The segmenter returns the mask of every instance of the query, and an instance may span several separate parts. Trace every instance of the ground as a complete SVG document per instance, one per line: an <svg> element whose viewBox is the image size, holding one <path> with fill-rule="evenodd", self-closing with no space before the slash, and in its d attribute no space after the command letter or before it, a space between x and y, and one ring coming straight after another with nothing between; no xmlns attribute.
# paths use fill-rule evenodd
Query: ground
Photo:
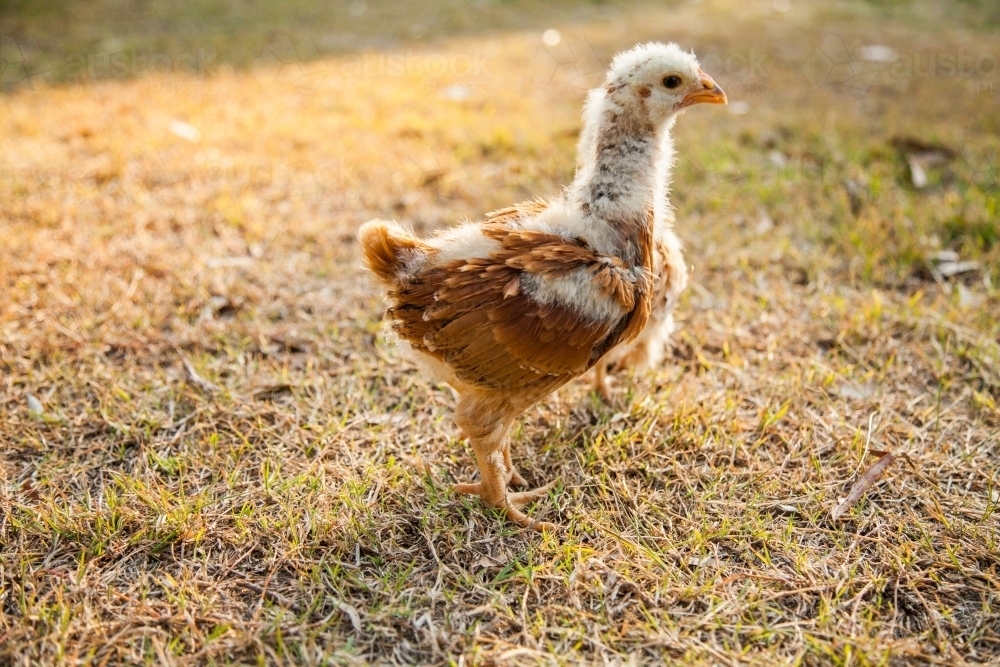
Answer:
<svg viewBox="0 0 1000 667"><path fill-rule="evenodd" d="M1000 32L992 3L706 0L671 4L450 4L407 33L404 14L356 2L346 7L361 42L340 42L320 10L249 35L242 49L226 49L240 32L189 33L156 2L140 27L159 26L146 53L138 33L79 5L59 21L42 11L49 3L7 5L0 127L0 665L425 663L429 664L962 665L1000 660L1000 343L1000 152ZM674 202L692 273L668 362L651 373L619 376L615 405L604 406L581 378L527 414L514 442L515 461L531 483L561 482L529 512L564 526L554 535L521 530L448 486L475 477L473 457L451 422L452 394L424 379L382 334L380 292L361 268L355 232L369 217L395 217L423 234L519 200L554 193L571 178L582 98L616 51L652 37L691 47L730 96L729 108L692 108L678 122ZM898 455L879 481L837 521L830 512L885 450ZM373 43L380 20L391 40Z"/></svg>

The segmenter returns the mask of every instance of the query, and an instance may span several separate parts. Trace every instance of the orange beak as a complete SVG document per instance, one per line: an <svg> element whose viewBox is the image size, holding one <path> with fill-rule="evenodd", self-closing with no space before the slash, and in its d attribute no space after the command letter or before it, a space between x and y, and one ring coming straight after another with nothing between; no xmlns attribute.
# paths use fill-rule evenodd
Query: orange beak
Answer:
<svg viewBox="0 0 1000 667"><path fill-rule="evenodd" d="M686 95L683 101L683 106L688 106L699 103L723 104L727 104L727 97L725 93L710 76L699 70L699 89Z"/></svg>

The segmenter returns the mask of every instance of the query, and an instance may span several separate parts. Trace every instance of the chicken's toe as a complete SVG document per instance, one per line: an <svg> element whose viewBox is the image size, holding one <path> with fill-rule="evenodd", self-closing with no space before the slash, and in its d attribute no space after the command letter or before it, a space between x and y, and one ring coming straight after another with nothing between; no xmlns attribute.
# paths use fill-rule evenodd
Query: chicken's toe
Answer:
<svg viewBox="0 0 1000 667"><path fill-rule="evenodd" d="M511 520L525 528L531 529L541 533L558 531L558 526L550 522L536 520L515 510L512 509L507 511L507 517ZM524 520L520 520L512 515L515 511Z"/></svg>
<svg viewBox="0 0 1000 667"><path fill-rule="evenodd" d="M508 482L508 486L523 487L528 486L528 483L522 475L515 469L511 469L510 474L510 478Z"/></svg>
<svg viewBox="0 0 1000 667"><path fill-rule="evenodd" d="M525 514L512 504L509 504L505 507L501 508L506 516L507 519L523 527L541 532L554 531L559 527L555 524L550 522L536 520ZM520 494L510 494L514 496Z"/></svg>
<svg viewBox="0 0 1000 667"><path fill-rule="evenodd" d="M557 484L557 479L545 485L528 491L507 494L507 504L516 508L520 508L529 503L545 496Z"/></svg>
<svg viewBox="0 0 1000 667"><path fill-rule="evenodd" d="M557 530L558 526L550 522L538 521L523 513L519 508L546 495L555 486L556 480L547 485L527 491L514 493L506 492L502 495L491 497L490 489L484 489L482 482L472 483L460 483L452 486L453 493L462 494L478 495L484 503L500 510L504 513L507 519L523 527L542 532Z"/></svg>

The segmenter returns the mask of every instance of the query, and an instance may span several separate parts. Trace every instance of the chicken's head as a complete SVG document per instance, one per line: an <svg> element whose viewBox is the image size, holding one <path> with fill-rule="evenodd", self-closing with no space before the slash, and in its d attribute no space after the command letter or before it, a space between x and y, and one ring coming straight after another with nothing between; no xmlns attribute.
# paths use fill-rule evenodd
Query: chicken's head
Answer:
<svg viewBox="0 0 1000 667"><path fill-rule="evenodd" d="M710 76L702 71L694 55L684 51L674 43L666 44L651 42L636 47L617 56L611 64L605 84L605 93L615 104L630 108L656 125L666 122L688 106L700 103L727 104L726 95Z"/></svg>

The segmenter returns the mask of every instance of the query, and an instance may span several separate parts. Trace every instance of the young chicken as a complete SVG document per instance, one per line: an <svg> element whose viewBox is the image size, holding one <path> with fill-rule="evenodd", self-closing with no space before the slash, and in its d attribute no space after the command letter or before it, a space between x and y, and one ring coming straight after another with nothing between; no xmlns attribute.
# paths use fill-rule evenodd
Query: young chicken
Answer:
<svg viewBox="0 0 1000 667"><path fill-rule="evenodd" d="M436 378L451 385L459 396L454 419L475 452L481 481L455 485L454 492L474 494L521 526L544 530L555 526L530 519L519 508L547 493L554 483L527 492L509 492L508 484L525 484L510 460L510 431L521 414L556 389L587 371L614 349L637 338L647 326L655 297L656 239L653 210L663 141L678 111L697 103L725 103L725 94L698 66L696 59L673 44L648 43L618 55L610 65L600 102L587 111L585 131L593 135L593 149L562 196L547 202L531 202L499 212L486 222L464 224L422 241L392 221L372 220L360 228L359 239L366 265L388 289L390 305L386 316L400 339Z"/></svg>

